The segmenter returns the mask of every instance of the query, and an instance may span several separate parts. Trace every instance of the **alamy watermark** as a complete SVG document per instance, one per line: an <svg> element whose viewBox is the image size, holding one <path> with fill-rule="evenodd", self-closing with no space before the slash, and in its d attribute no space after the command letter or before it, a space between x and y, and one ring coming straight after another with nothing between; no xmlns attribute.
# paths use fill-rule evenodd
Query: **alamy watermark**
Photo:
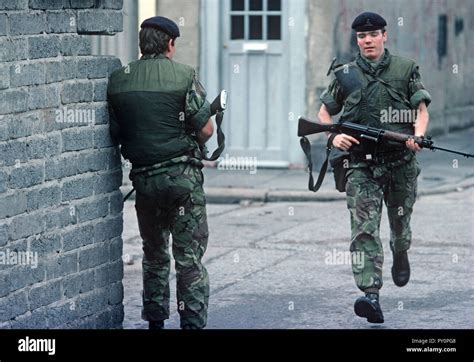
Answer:
<svg viewBox="0 0 474 362"><path fill-rule="evenodd" d="M36 269L38 266L38 253L29 251L11 251L9 248L4 251L0 251L0 265L22 265L29 266L33 269Z"/></svg>
<svg viewBox="0 0 474 362"><path fill-rule="evenodd" d="M336 248L331 251L327 251L325 254L325 264L330 265L353 265L359 268L364 268L365 262L364 256L364 252L357 251L353 252L347 251L338 251Z"/></svg>
<svg viewBox="0 0 474 362"><path fill-rule="evenodd" d="M225 154L225 157L219 157L218 162L217 170L244 171L249 171L249 173L253 175L257 173L257 157L242 157L238 156L238 157L229 156L229 154Z"/></svg>
<svg viewBox="0 0 474 362"><path fill-rule="evenodd" d="M393 109L390 105L387 109L382 109L380 113L380 123L410 123L415 124L418 118L419 114L419 110L407 109Z"/></svg>
<svg viewBox="0 0 474 362"><path fill-rule="evenodd" d="M71 109L64 107L55 111L55 121L58 123L91 124L95 124L95 109Z"/></svg>

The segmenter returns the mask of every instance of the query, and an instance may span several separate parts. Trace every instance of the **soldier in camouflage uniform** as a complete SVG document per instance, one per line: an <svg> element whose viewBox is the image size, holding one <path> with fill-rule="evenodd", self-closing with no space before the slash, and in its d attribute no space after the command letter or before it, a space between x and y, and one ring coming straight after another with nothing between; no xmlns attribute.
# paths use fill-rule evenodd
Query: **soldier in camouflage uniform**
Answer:
<svg viewBox="0 0 474 362"><path fill-rule="evenodd" d="M358 139L345 134L336 135L331 134L332 144L339 149L350 152L350 161L347 173L347 204L351 217L351 236L352 268L357 286L366 295L357 299L354 306L355 313L373 323L383 323L384 319L379 300L379 291L383 285L382 268L384 257L379 231L383 202L387 208L390 227L390 246L394 259L392 270L392 278L397 286L405 286L409 279L410 271L407 252L411 243L410 219L417 194L417 178L420 171L415 155L421 148L411 140L405 145L389 144L376 145L373 141ZM324 123L332 122L331 116L338 114L343 108L341 119L366 125L424 137L428 124L428 116L427 107L431 101L429 93L424 89L416 63L412 60L392 55L384 46L387 39L386 22L379 14L365 12L361 14L354 20L352 27L356 32L359 51L355 61L349 64L359 75L360 87L349 94L341 90L341 85L336 78L321 96L322 105L319 114L319 119ZM417 110L417 118L408 121L400 118L392 120L382 117L395 111L403 112L409 110Z"/></svg>
<svg viewBox="0 0 474 362"><path fill-rule="evenodd" d="M178 310L182 329L200 329L206 327L209 292L209 276L201 261L207 247L208 231L201 156L199 144L204 144L213 133L210 105L206 100L206 93L197 79L194 68L172 61L175 50L175 40L179 35L178 26L171 20L159 16L144 20L140 34L140 48L143 55L140 59L113 73L110 78L108 95L111 112L111 132L114 139L120 143L123 157L133 164L130 177L136 190L136 209L140 233L143 240L143 303L142 318L149 322L149 329L160 329L164 327L164 320L169 319L169 300L170 296L169 279L170 268L169 239L172 234L172 249L176 269Z"/></svg>

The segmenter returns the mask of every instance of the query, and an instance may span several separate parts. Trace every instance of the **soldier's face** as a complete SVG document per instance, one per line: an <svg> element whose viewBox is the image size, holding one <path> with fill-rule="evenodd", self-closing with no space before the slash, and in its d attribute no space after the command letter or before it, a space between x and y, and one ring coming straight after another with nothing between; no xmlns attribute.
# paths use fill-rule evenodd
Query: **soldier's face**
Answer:
<svg viewBox="0 0 474 362"><path fill-rule="evenodd" d="M375 60L379 58L382 54L384 50L384 44L387 39L387 32L382 33L382 30L375 30L377 31L359 32L356 33L357 37L357 41L361 54L366 58Z"/></svg>

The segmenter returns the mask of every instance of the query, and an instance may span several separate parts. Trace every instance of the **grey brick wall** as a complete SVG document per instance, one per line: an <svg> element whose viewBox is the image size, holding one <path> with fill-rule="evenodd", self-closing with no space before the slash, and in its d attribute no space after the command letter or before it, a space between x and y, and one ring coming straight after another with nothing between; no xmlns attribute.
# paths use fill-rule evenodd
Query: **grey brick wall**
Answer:
<svg viewBox="0 0 474 362"><path fill-rule="evenodd" d="M89 34L110 35L122 31L122 0L0 0L0 328L121 328L123 317L122 213L123 205L120 189L122 175L119 152L110 140L106 98L107 78L114 69L121 66L118 59L108 56L92 57Z"/></svg>

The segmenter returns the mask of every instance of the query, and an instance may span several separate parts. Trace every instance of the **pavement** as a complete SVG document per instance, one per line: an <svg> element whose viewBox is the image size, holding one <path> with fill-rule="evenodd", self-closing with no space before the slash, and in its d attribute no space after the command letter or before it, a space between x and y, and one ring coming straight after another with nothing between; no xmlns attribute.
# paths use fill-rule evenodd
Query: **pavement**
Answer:
<svg viewBox="0 0 474 362"><path fill-rule="evenodd" d="M248 201L265 202L284 202L327 201L344 200L346 195L335 190L332 172L327 173L324 181L319 191L315 193L308 191L308 174L303 163L290 169L257 169L252 171L236 170L221 170L215 167L207 167L203 169L205 180L204 186L208 203L229 204ZM419 196L447 193L468 188L474 186L474 158L468 159L458 155L440 151L422 150L417 157L422 171L418 180L418 192ZM437 137L433 140L437 146L474 154L474 127ZM128 175L128 170L124 170L122 190L125 196L132 188ZM320 164L314 164L314 179L317 179Z"/></svg>
<svg viewBox="0 0 474 362"><path fill-rule="evenodd" d="M308 176L303 167L291 169L257 169L257 172L204 169L210 234L209 245L203 260L211 278L211 289L208 328L255 329L267 328L300 329L448 329L452 328L469 329L474 325L474 286L472 279L474 260L473 245L474 185L474 160L438 151L432 152L424 150L417 156L422 170L419 180L419 196L412 219L413 246L409 253L412 269L412 281L404 288L395 287L390 276L392 258L388 246L389 227L386 215L382 217L381 236L385 250L384 279L381 301L386 321L383 325L372 325L353 314L353 302L361 294L355 286L347 254L350 242L350 224L344 194L335 191L332 174L328 174L320 191L316 194L307 190ZM140 318L142 281L142 251L133 198L124 204L124 225L123 240L125 329L146 329L148 324ZM474 154L474 127L436 138L437 145ZM165 328L179 328L179 316L176 310L175 268L171 268L171 315ZM132 189L125 172L123 194Z"/></svg>

